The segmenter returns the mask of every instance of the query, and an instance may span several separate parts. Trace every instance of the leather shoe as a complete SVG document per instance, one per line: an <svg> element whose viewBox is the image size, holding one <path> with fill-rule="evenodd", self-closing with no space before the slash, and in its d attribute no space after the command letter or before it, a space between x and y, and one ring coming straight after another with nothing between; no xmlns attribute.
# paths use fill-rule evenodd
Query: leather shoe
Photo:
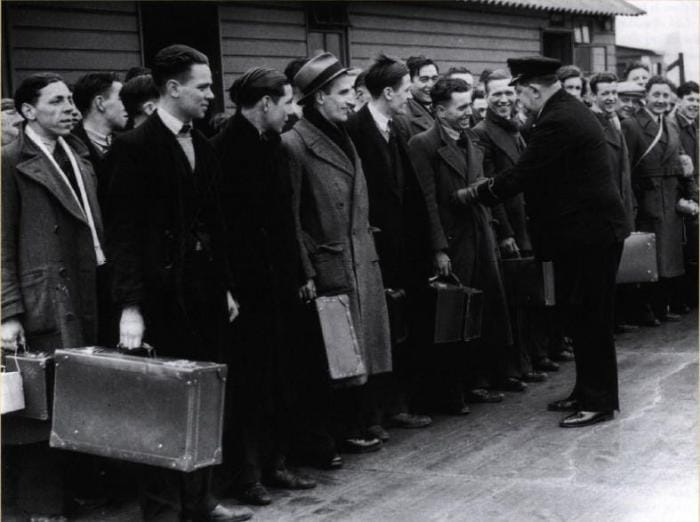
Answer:
<svg viewBox="0 0 700 522"><path fill-rule="evenodd" d="M342 450L347 453L366 453L378 451L382 447L382 442L377 438L356 437L358 438L348 438L343 440L341 444Z"/></svg>
<svg viewBox="0 0 700 522"><path fill-rule="evenodd" d="M579 410L579 402L575 399L568 398L559 400L549 403L547 407L547 411L564 412L574 412Z"/></svg>
<svg viewBox="0 0 700 522"><path fill-rule="evenodd" d="M664 315L659 317L660 322L678 322L682 319L681 315L669 312Z"/></svg>
<svg viewBox="0 0 700 522"><path fill-rule="evenodd" d="M477 388L469 391L466 398L468 402L475 403L498 403L503 401L504 397L502 393L492 392L483 388Z"/></svg>
<svg viewBox="0 0 700 522"><path fill-rule="evenodd" d="M241 506L233 505L222 502L218 504L207 514L202 519L208 522L240 522L248 520L253 517L253 512L248 508Z"/></svg>
<svg viewBox="0 0 700 522"><path fill-rule="evenodd" d="M534 364L534 368L539 371L550 372L555 372L559 370L559 365L547 357L543 357Z"/></svg>
<svg viewBox="0 0 700 522"><path fill-rule="evenodd" d="M243 503L251 505L264 506L272 503L272 498L266 488L258 481L243 488L236 493L235 497Z"/></svg>
<svg viewBox="0 0 700 522"><path fill-rule="evenodd" d="M640 328L636 325L627 324L623 323L622 323L615 325L615 333L620 334L622 334L634 332L638 330Z"/></svg>
<svg viewBox="0 0 700 522"><path fill-rule="evenodd" d="M523 392L527 389L527 385L519 379L512 377L508 377L499 383L497 387L498 389L506 391L519 392Z"/></svg>
<svg viewBox="0 0 700 522"><path fill-rule="evenodd" d="M402 412L390 418L390 425L394 427L410 429L414 429L426 427L432 424L432 420L430 416L424 415L411 414L406 412Z"/></svg>
<svg viewBox="0 0 700 522"><path fill-rule="evenodd" d="M539 371L532 371L526 373L522 375L521 380L527 383L538 382L542 382L546 381L548 377L547 373Z"/></svg>
<svg viewBox="0 0 700 522"><path fill-rule="evenodd" d="M570 362L575 360L574 353L568 350L563 350L555 354L550 355L550 360L557 362Z"/></svg>
<svg viewBox="0 0 700 522"><path fill-rule="evenodd" d="M390 438L389 434L382 426L377 424L378 425L373 425L367 428L366 431L368 438L374 438L378 439L382 442L387 442Z"/></svg>
<svg viewBox="0 0 700 522"><path fill-rule="evenodd" d="M583 427L614 419L614 412L610 411L578 411L563 419L559 424L560 427L565 428L574 428Z"/></svg>
<svg viewBox="0 0 700 522"><path fill-rule="evenodd" d="M317 485L315 481L307 477L291 472L289 469L283 468L274 471L264 477L264 481L267 486L285 489L299 490L312 489Z"/></svg>

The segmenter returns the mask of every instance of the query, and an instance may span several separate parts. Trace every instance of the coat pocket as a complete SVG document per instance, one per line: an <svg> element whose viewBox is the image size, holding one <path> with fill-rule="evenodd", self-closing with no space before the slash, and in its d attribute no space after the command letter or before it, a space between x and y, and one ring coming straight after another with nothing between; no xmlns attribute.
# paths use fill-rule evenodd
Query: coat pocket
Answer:
<svg viewBox="0 0 700 522"><path fill-rule="evenodd" d="M316 273L315 280L316 289L319 295L336 295L349 292L353 289L346 268L344 250L344 246L340 243L326 243L318 246L311 257L312 264Z"/></svg>
<svg viewBox="0 0 700 522"><path fill-rule="evenodd" d="M28 335L36 335L52 333L57 331L56 309L53 289L51 287L48 269L43 268L25 272L20 279L20 284L25 310L23 325Z"/></svg>

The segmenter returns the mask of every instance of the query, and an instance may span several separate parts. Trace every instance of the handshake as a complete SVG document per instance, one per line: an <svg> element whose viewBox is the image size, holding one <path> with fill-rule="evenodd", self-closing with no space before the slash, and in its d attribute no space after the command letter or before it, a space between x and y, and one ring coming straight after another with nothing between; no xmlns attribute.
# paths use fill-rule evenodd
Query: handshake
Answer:
<svg viewBox="0 0 700 522"><path fill-rule="evenodd" d="M473 203L479 201L479 188L484 184L491 184L492 180L488 178L483 178L468 186L468 187L457 190L453 195L453 202L467 206Z"/></svg>

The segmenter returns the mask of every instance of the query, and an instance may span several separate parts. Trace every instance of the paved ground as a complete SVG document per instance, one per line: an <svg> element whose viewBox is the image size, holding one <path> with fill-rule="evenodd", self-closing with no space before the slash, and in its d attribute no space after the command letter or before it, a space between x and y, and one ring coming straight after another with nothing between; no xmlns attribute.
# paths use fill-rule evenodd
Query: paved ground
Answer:
<svg viewBox="0 0 700 522"><path fill-rule="evenodd" d="M374 522L491 521L689 522L698 520L697 431L698 354L697 317L686 316L683 321L618 337L618 351L622 411L614 421L583 429L566 430L556 427L561 414L545 412L546 403L567 393L573 377L573 363L568 363L546 383L532 386L525 394L512 394L500 405L477 405L468 417L437 417L433 427L416 431L391 431L392 439L378 454L346 457L346 468L335 472L307 471L319 480L318 489L298 493L274 492L275 502L271 507L256 508L256 521L370 521ZM81 521L128 521L140 519L134 499Z"/></svg>

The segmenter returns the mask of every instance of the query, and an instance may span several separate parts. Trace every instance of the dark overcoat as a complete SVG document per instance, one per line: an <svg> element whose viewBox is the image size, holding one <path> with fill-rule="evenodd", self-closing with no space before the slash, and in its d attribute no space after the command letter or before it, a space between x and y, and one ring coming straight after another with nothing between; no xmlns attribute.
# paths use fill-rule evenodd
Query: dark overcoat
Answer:
<svg viewBox="0 0 700 522"><path fill-rule="evenodd" d="M641 159L645 152L654 139L659 129L658 123L653 119L647 110L640 110L633 117L623 120L622 125L629 151L629 156L632 167L632 185L638 203L637 228L641 231L656 233L657 258L660 277L669 278L683 275L685 271L683 252L683 216L676 211L676 204L680 198L697 199L692 177L684 177L679 157L682 152L678 128L671 118L664 118L664 131L659 141L651 151Z"/></svg>
<svg viewBox="0 0 700 522"><path fill-rule="evenodd" d="M477 139L476 145L483 151L483 163L484 175L489 178L496 176L514 165L517 161L525 144L518 131L510 132L497 123L497 116L488 109L485 119L478 123L472 130ZM521 193L504 201L503 206L506 216L498 215L500 232L499 237L513 237L521 251L532 251L532 246L529 234L525 199Z"/></svg>
<svg viewBox="0 0 700 522"><path fill-rule="evenodd" d="M397 131L407 143L410 138L419 133L430 129L435 121L432 115L418 102L413 99L408 99L407 113L403 115L399 115L394 118Z"/></svg>
<svg viewBox="0 0 700 522"><path fill-rule="evenodd" d="M353 147L354 156L353 161L324 133L306 119L302 119L281 137L289 158L295 203L300 228L298 232L303 273L307 279L313 278L319 295L348 293L351 299L351 312L361 351L369 374L373 374L391 371L392 367L388 318L384 290L378 257L369 220L369 204L366 183L359 157Z"/></svg>
<svg viewBox="0 0 700 522"><path fill-rule="evenodd" d="M469 140L466 156L437 121L431 129L415 136L409 141L409 149L417 172L425 185L433 184L435 188L439 219L448 244L447 252L452 262L452 269L464 285L482 290L484 295L482 339L492 345L503 346L512 344L510 322L499 265L498 249L492 227L491 211L481 204L465 206L455 200L455 192L483 178L482 159L481 151Z"/></svg>
<svg viewBox="0 0 700 522"><path fill-rule="evenodd" d="M87 219L70 190L48 159L33 142L21 132L16 141L3 148L2 157L2 319L19 318L24 328L28 349L32 351L52 351L57 348L89 346L95 344L97 337L97 295L96 284L97 262L92 236ZM96 193L96 179L85 146L73 136L66 136L66 141L75 154L91 208L98 237L102 238L102 223ZM19 430L5 431L6 441L31 442L48 438L49 423L20 419L3 419L3 425L23 424Z"/></svg>
<svg viewBox="0 0 700 522"><path fill-rule="evenodd" d="M686 119L676 110L674 117L679 130L681 145L684 153L690 156L693 162L693 176L697 184L699 169L698 163L700 159L698 147L698 121L697 117L694 122L690 122Z"/></svg>
<svg viewBox="0 0 700 522"><path fill-rule="evenodd" d="M146 324L144 340L155 347L160 355L201 360L219 360L221 356L221 338L226 325L226 291L233 287L225 252L225 236L217 185L220 172L218 160L211 145L199 131L193 129L192 137L196 160L194 173L173 133L163 123L159 115L155 112L145 123L133 130L120 135L113 142L107 219L106 223L108 250L113 269L113 300L118 311L129 305L139 305Z"/></svg>

